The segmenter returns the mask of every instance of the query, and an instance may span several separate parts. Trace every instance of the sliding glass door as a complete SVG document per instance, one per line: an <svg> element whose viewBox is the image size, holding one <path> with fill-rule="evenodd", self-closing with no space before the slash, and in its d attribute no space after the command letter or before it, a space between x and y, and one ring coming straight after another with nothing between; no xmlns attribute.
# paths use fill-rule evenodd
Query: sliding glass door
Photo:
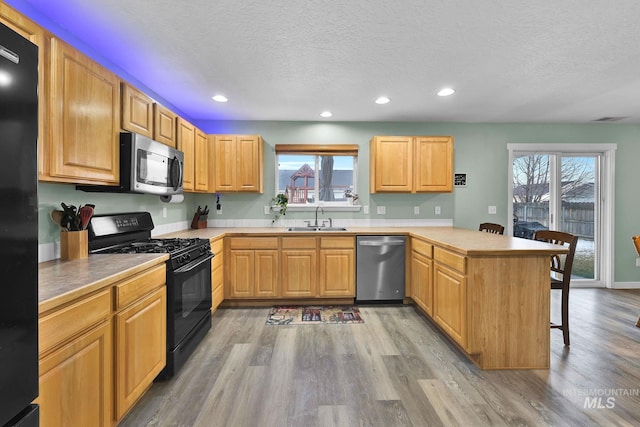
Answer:
<svg viewBox="0 0 640 427"><path fill-rule="evenodd" d="M603 205L605 201L601 196L604 153L592 152L571 152L525 151L510 150L512 186L511 190L513 223L510 227L513 236L531 239L535 231L543 229L559 230L579 236L572 274L572 286L579 282L583 285L602 285L601 272L603 247L602 243Z"/></svg>

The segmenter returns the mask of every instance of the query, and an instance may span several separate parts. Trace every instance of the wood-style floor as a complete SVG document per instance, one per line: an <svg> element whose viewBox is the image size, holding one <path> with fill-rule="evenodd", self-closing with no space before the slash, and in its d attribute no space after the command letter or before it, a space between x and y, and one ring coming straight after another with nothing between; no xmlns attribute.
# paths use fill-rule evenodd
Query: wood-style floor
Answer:
<svg viewBox="0 0 640 427"><path fill-rule="evenodd" d="M268 308L218 309L213 318L214 326L180 373L169 382L155 383L119 426L261 426L541 426L640 426L640 329L635 326L640 310L640 290L572 289L570 297L571 347L564 347L560 330L551 330L551 366L550 370L481 371L466 358L414 306L361 306L365 324L296 326L265 326ZM552 292L552 320L559 312L559 296Z"/></svg>

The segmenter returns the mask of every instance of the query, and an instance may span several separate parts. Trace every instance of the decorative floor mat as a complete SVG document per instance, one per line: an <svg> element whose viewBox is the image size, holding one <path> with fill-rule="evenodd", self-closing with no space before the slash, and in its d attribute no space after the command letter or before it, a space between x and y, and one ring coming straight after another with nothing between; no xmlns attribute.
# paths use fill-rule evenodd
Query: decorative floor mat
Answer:
<svg viewBox="0 0 640 427"><path fill-rule="evenodd" d="M266 324L271 325L298 325L321 324L334 324L365 323L358 308L351 306L276 306L271 309L267 319Z"/></svg>

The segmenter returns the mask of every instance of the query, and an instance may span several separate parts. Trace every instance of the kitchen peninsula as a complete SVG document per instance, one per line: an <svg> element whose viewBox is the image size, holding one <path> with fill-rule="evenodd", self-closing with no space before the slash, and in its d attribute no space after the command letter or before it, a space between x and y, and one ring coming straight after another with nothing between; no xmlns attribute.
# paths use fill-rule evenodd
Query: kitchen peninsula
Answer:
<svg viewBox="0 0 640 427"><path fill-rule="evenodd" d="M320 238L324 236L387 235L407 235L410 243L407 250L407 280L406 295L472 360L482 369L549 369L550 347L549 320L550 316L549 259L551 254L568 252L564 247L540 242L452 227L353 227L343 232L291 232L281 228L210 228L172 233L166 237L195 237L215 239L238 237L271 237L279 240L295 238ZM229 277L225 273L225 298L228 298ZM225 260L229 249L225 239Z"/></svg>

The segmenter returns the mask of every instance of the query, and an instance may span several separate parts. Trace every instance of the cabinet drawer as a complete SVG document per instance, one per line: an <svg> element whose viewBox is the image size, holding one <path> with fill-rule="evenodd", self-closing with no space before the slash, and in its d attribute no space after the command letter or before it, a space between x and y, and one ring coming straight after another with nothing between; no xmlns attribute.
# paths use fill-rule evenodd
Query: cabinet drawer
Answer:
<svg viewBox="0 0 640 427"><path fill-rule="evenodd" d="M282 249L316 249L316 237L286 237L282 239Z"/></svg>
<svg viewBox="0 0 640 427"><path fill-rule="evenodd" d="M344 248L351 249L355 248L355 241L354 237L330 237L320 237L320 248L324 249L327 248Z"/></svg>
<svg viewBox="0 0 640 427"><path fill-rule="evenodd" d="M152 269L126 280L115 286L115 311L124 307L153 290L166 284L166 266L163 264Z"/></svg>
<svg viewBox="0 0 640 427"><path fill-rule="evenodd" d="M261 238L241 237L235 237L230 239L229 244L230 249L278 249L278 238L276 237Z"/></svg>
<svg viewBox="0 0 640 427"><path fill-rule="evenodd" d="M434 251L434 259L438 262L460 272L464 274L466 273L466 257L435 246Z"/></svg>
<svg viewBox="0 0 640 427"><path fill-rule="evenodd" d="M43 317L39 321L39 351L41 355L50 349L96 324L110 316L111 308L110 289L109 289L84 299Z"/></svg>
<svg viewBox="0 0 640 427"><path fill-rule="evenodd" d="M411 241L412 250L425 256L429 258L433 258L432 257L433 246L430 244L421 240L420 240L413 238Z"/></svg>
<svg viewBox="0 0 640 427"><path fill-rule="evenodd" d="M222 253L223 249L223 239L218 239L211 242L211 251L216 255L218 255Z"/></svg>
<svg viewBox="0 0 640 427"><path fill-rule="evenodd" d="M216 252L214 257L211 261L211 269L212 271L223 266L223 255L222 251L217 253Z"/></svg>

